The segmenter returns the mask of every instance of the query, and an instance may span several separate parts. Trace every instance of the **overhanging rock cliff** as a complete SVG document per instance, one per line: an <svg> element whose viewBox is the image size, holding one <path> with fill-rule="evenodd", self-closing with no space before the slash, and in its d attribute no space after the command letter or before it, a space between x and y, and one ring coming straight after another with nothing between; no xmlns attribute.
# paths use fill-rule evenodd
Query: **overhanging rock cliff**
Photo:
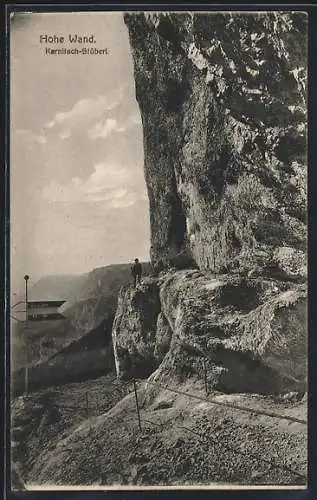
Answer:
<svg viewBox="0 0 317 500"><path fill-rule="evenodd" d="M165 263L180 252L188 251L200 268L208 268L218 272L242 272L300 280L305 277L306 185L306 18L304 13L214 14L150 14L125 14L125 21L129 31L133 56L137 100L140 107L144 133L145 173L150 205L152 261Z"/></svg>
<svg viewBox="0 0 317 500"><path fill-rule="evenodd" d="M306 108L306 16L300 13L206 14L149 13L124 15L132 48L137 99L140 107L144 133L145 173L150 205L152 263L163 272L138 289L121 291L113 332L117 375L127 377L140 373L143 364L145 377L152 371L151 379L170 381L173 376L181 380L189 376L206 377L210 388L232 392L278 393L293 390L304 391L306 387ZM155 287L155 306L146 314L152 295L148 287Z"/></svg>

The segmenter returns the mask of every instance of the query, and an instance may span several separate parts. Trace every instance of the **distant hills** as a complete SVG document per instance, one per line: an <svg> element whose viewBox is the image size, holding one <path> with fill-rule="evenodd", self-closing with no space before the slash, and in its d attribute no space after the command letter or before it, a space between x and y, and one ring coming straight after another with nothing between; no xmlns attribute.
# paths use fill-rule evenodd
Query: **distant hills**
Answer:
<svg viewBox="0 0 317 500"><path fill-rule="evenodd" d="M91 273L86 273L79 275L49 275L42 278L35 282L34 284L30 283L29 296L31 300L55 300L68 298L72 296L81 289L87 279L87 276Z"/></svg>
<svg viewBox="0 0 317 500"><path fill-rule="evenodd" d="M114 315L117 304L118 293L122 285L126 284L127 282L131 281L131 264L119 264L98 268L85 275L82 284L76 289L74 289L68 300L61 308L61 312L69 318L75 330L83 334L96 327L104 320ZM143 263L143 273L147 275L150 271L150 263Z"/></svg>
<svg viewBox="0 0 317 500"><path fill-rule="evenodd" d="M129 263L125 264L116 264L97 268L87 273L79 275L51 275L43 277L30 287L29 294L30 299L35 300L50 300L67 299L68 307L78 301L84 300L101 295L105 295L109 296L116 295L120 286L131 279L130 269L132 264ZM148 274L150 270L150 263L142 263L144 274Z"/></svg>

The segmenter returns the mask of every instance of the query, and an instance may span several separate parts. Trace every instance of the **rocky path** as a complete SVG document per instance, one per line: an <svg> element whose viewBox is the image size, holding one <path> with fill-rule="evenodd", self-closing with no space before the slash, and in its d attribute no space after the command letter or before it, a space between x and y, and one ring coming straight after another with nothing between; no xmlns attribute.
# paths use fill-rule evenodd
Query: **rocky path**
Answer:
<svg viewBox="0 0 317 500"><path fill-rule="evenodd" d="M232 484L247 485L305 485L307 461L307 430L305 425L285 420L278 420L267 416L252 414L205 402L188 401L188 397L162 390L154 394L149 394L149 386L146 391L143 383L139 382L138 391L141 410L141 431L138 425L134 394L130 394L122 399L109 411L87 419L79 416L76 423L74 416L65 429L66 415L61 430L55 424L53 436L48 433L50 426L43 426L42 443L31 438L33 459L28 461L28 484L55 485L117 486L124 485L151 486ZM287 401L266 397L246 395L225 395L217 394L218 401L248 406L259 410L263 409L302 419L306 419L306 400L290 396ZM84 384L81 388L75 384L68 385L60 398L60 403L76 398L76 393L85 393L89 384L92 401L94 392L100 402L99 391L105 382L104 378ZM203 387L190 384L183 389L204 396ZM127 385L121 388L123 397ZM63 415L62 406L59 410Z"/></svg>
<svg viewBox="0 0 317 500"><path fill-rule="evenodd" d="M37 462L39 453L54 450L57 442L88 418L104 413L116 404L131 388L131 384L117 380L113 373L100 378L79 383L73 383L41 390L14 399L12 403L12 459L16 473L26 481L29 473Z"/></svg>

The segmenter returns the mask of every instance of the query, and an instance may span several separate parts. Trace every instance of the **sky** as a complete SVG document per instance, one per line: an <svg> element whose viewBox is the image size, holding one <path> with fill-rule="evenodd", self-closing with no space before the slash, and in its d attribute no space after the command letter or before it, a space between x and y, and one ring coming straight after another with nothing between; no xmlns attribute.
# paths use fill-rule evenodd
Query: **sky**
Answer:
<svg viewBox="0 0 317 500"><path fill-rule="evenodd" d="M16 14L11 21L11 151L10 171L11 187L11 290L19 290L24 283L23 276L28 273L33 281L50 274L79 274L107 264L130 262L136 257L148 261L150 244L148 202L143 170L142 122L135 96L132 55L130 51L128 32L121 13L98 13L66 13ZM83 48L107 49L107 55L54 55L46 53L46 48ZM69 43L68 37L75 34L82 36L94 35L94 44ZM64 43L47 43L39 41L41 36L64 36Z"/></svg>

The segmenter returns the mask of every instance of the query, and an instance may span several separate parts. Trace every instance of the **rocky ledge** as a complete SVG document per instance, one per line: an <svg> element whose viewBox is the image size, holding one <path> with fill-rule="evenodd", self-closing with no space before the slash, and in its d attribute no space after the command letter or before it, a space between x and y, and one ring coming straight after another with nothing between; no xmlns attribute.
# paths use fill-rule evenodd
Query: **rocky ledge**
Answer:
<svg viewBox="0 0 317 500"><path fill-rule="evenodd" d="M306 390L306 344L306 291L304 285L290 283L269 279L243 278L227 275L215 275L207 271L192 270L170 271L150 279L136 289L125 287L121 292L112 332L117 374L123 378L149 376L151 381L167 382L175 377L182 383L189 377L197 377L207 382L209 388L226 392L238 392L267 394Z"/></svg>

